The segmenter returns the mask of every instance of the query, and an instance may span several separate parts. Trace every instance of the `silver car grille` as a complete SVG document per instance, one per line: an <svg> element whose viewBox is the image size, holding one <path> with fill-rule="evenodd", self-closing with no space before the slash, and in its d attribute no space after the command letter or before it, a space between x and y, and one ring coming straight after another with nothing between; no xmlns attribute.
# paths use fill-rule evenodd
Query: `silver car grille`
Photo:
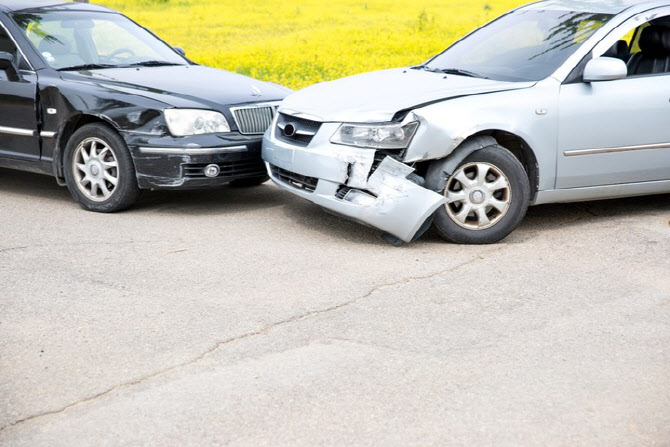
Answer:
<svg viewBox="0 0 670 447"><path fill-rule="evenodd" d="M314 121L287 115L283 113L279 113L275 133L275 137L284 142L303 147L307 147L320 129L322 123Z"/></svg>
<svg viewBox="0 0 670 447"><path fill-rule="evenodd" d="M265 105L261 105L247 106L230 108L240 133L247 135L262 134L271 126L278 106L270 103Z"/></svg>

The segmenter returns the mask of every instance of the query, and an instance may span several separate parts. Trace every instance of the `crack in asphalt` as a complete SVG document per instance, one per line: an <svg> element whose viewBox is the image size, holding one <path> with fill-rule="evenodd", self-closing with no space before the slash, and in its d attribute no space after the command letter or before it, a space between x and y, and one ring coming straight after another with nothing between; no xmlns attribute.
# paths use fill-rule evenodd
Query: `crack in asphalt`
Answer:
<svg viewBox="0 0 670 447"><path fill-rule="evenodd" d="M8 252L13 251L24 249L28 248L28 246L15 246L17 247L0 248L0 253Z"/></svg>
<svg viewBox="0 0 670 447"><path fill-rule="evenodd" d="M153 241L149 240L144 240L142 241L131 241L109 242L105 241L101 242L96 241L84 242L72 242L36 244L32 245L19 246L3 248L0 248L0 253L26 249L37 248L57 247L66 246L70 247L75 246L108 246L106 245L115 246L122 245L145 244L149 244L158 242L162 242L158 240Z"/></svg>
<svg viewBox="0 0 670 447"><path fill-rule="evenodd" d="M432 278L451 273L463 267L470 265L510 246L506 245L502 245L479 254L469 260L449 268L428 274L411 276L389 283L375 286L367 293L348 301L322 309L315 310L283 320L269 324L258 330L249 332L229 338L219 342L199 355L192 359L142 377L116 385L101 392L74 402L55 410L46 411L25 417L0 427L0 433L24 423L45 417L63 413L70 409L93 402L113 393L118 390L132 387L202 361L210 356L225 345L256 336L263 335L279 327L339 310L357 303L387 289L406 285L414 282ZM534 234L530 239L534 238Z"/></svg>

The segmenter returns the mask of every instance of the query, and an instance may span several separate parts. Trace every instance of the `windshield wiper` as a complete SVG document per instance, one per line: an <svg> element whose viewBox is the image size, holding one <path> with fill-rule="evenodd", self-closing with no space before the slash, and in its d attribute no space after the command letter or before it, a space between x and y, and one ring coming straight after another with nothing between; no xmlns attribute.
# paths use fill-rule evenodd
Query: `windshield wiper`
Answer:
<svg viewBox="0 0 670 447"><path fill-rule="evenodd" d="M161 66L176 66L185 65L183 64L165 61L153 60L149 60L147 61L143 61L126 65L124 65L128 67L137 66L154 67Z"/></svg>
<svg viewBox="0 0 670 447"><path fill-rule="evenodd" d="M71 71L88 70L101 69L116 68L119 66L108 64L83 64L69 67L59 68L58 71Z"/></svg>
<svg viewBox="0 0 670 447"><path fill-rule="evenodd" d="M423 70L436 73L452 74L470 77L476 78L489 79L489 78L471 71L461 69L453 68L442 69L431 67L427 65L420 65L412 67L412 69Z"/></svg>
<svg viewBox="0 0 670 447"><path fill-rule="evenodd" d="M464 76L476 78L489 79L491 79L487 77L479 74L466 70L455 68L449 68L445 69L435 70L446 74L451 74Z"/></svg>
<svg viewBox="0 0 670 447"><path fill-rule="evenodd" d="M427 66L429 65L422 64L424 65L420 65L411 67L411 69L418 70L423 70L433 72L441 72L441 70L439 69L434 68Z"/></svg>

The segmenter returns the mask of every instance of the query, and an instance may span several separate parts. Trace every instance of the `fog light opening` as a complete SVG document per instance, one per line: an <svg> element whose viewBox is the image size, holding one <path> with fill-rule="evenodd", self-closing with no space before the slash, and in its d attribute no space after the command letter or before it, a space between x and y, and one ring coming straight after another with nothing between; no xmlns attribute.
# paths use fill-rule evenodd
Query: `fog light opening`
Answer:
<svg viewBox="0 0 670 447"><path fill-rule="evenodd" d="M211 165L206 166L204 170L204 173L206 177L213 178L217 177L220 173L220 168L218 165L214 164L209 164Z"/></svg>
<svg viewBox="0 0 670 447"><path fill-rule="evenodd" d="M377 199L373 196L362 191L352 189L344 196L344 200L357 205L368 206L374 205Z"/></svg>

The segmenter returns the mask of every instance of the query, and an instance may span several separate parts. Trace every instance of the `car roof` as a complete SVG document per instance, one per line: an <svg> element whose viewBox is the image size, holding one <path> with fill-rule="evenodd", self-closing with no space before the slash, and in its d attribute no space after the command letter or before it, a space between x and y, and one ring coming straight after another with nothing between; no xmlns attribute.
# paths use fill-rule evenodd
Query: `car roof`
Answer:
<svg viewBox="0 0 670 447"><path fill-rule="evenodd" d="M105 11L110 12L109 8L84 3L70 2L66 2L55 0L0 0L0 10L6 12L13 12L44 9L61 10L73 10L96 11Z"/></svg>
<svg viewBox="0 0 670 447"><path fill-rule="evenodd" d="M614 14L618 14L628 10L632 12L643 11L655 7L670 6L670 0L660 1L662 0L545 0L527 6L532 9L551 9L568 10L573 11Z"/></svg>

